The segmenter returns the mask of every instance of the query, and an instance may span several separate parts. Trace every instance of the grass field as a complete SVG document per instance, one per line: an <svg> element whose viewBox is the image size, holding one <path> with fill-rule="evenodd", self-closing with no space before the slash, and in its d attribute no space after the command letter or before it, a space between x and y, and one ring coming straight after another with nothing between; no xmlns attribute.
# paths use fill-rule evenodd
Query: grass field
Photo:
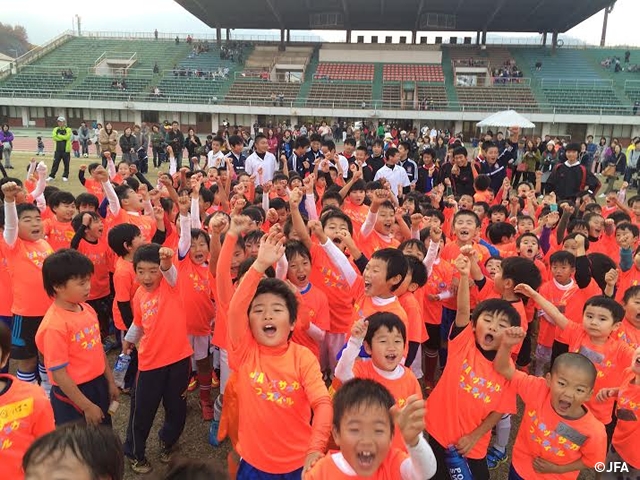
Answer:
<svg viewBox="0 0 640 480"><path fill-rule="evenodd" d="M228 440L219 447L215 448L208 444L208 433L209 423L202 420L198 401L198 394L197 390L188 396L188 412L186 426L179 444L179 451L176 455L192 458L203 459L212 459L226 467L226 457L229 450ZM158 431L162 423L164 414L160 407L147 446L147 457L154 467L154 472L145 476L135 475L127 466L125 475L125 479L146 478L153 479L158 478L158 474L164 471L164 467L159 461ZM80 165L97 161L96 155L92 155L88 158L71 159L70 177L69 182L63 183L61 179L61 171L52 184L76 194L85 191L77 177ZM115 431L124 439L126 431L129 412L129 397L121 394L120 401L120 407L113 419ZM12 159L14 170L7 171L11 175L23 179L32 154L20 152L14 152ZM508 476L508 462L492 472L491 480L506 480ZM511 434L513 439L517 430L522 412L522 404L519 402L519 413L512 418L512 427ZM35 157L40 161L44 161L50 169L53 160L52 155L44 157ZM594 479L593 472L587 472L580 475L581 480ZM117 353L113 352L108 356L112 366L117 356ZM149 179L153 182L154 170L150 170ZM216 388L212 393L212 399L219 393ZM286 435L286 430L282 430L282 435ZM449 413L455 415L455 412Z"/></svg>

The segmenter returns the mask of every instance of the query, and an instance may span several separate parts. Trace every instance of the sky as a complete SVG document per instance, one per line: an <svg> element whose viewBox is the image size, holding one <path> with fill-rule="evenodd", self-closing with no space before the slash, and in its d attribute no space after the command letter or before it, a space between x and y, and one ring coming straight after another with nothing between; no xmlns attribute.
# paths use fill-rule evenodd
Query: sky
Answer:
<svg viewBox="0 0 640 480"><path fill-rule="evenodd" d="M22 0L19 8L2 8L2 23L22 24L27 30L31 43L42 44L66 30L72 29L74 15L80 15L83 31L106 31L151 32L156 28L161 32L167 32L199 34L214 34L215 32L172 0L110 0L105 3L59 0L53 3L49 0ZM637 35L637 20L640 14L640 0L618 0L609 20L607 38L607 46L625 45L640 46L640 35ZM567 35L580 41L595 45L599 44L604 13L602 11L570 30ZM316 31L294 31L291 36L317 36L329 41L344 41L344 33ZM279 38L279 31L247 32L235 31L235 33L247 33L271 35L275 38ZM384 36L388 32L363 32L367 41L369 36L373 34ZM389 32L394 38L395 42L400 35L410 35L409 33ZM433 39L438 33L428 31L427 36ZM531 37L531 33L512 36L515 37ZM452 36L451 32L442 32L445 38ZM355 30L352 34L354 41L358 34ZM4 3L10 0L0 0L0 5ZM473 36L475 42L475 32L467 34Z"/></svg>

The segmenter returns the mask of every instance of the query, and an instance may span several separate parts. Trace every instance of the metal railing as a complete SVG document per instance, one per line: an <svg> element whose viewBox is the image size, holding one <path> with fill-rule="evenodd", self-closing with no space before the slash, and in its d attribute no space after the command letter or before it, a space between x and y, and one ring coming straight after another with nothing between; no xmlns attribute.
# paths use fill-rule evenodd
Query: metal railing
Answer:
<svg viewBox="0 0 640 480"><path fill-rule="evenodd" d="M69 30L66 30L55 37L43 45L35 47L31 50L14 60L14 62L18 71L32 62L42 57L64 43L74 36L73 32Z"/></svg>
<svg viewBox="0 0 640 480"><path fill-rule="evenodd" d="M544 78L539 80L541 88L589 88L594 89L613 88L613 80L599 79L563 79L561 78L555 79Z"/></svg>
<svg viewBox="0 0 640 480"><path fill-rule="evenodd" d="M575 104L559 105L535 103L527 103L516 100L503 101L498 104L490 100L473 102L441 102L435 101L424 108L419 102L405 101L364 100L356 99L320 99L294 100L285 98L281 103L277 99L275 107L287 109L312 108L341 109L360 109L367 115L383 110L443 111L452 112L494 112L500 109L515 109L523 113L550 114L619 115L633 115L633 107L629 105L583 105ZM107 91L65 91L4 88L0 86L0 100L10 98L66 99L96 101L118 101L135 102L140 104L151 103L215 105L230 105L252 107L274 107L272 98L225 97L219 98L211 94L181 94L177 95L164 93L157 97L151 92Z"/></svg>
<svg viewBox="0 0 640 480"><path fill-rule="evenodd" d="M82 37L99 38L129 39L154 40L155 36L154 32L131 32L97 31L82 31ZM217 41L217 34L192 34L180 32L158 32L158 41L174 41L177 36L181 44L185 43L188 36L191 36L193 42L204 41ZM230 41L276 42L280 42L280 32L269 34L242 34L232 31ZM293 42L308 43L313 43L326 42L321 37L315 36L291 35L289 39ZM221 40L226 41L226 36L223 28Z"/></svg>

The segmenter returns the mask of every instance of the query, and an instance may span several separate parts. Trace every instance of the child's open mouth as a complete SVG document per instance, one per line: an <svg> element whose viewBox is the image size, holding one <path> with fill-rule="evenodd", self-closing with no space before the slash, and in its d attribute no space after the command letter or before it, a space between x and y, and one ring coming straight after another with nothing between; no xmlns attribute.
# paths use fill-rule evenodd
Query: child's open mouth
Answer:
<svg viewBox="0 0 640 480"><path fill-rule="evenodd" d="M371 282L370 282L366 280L363 283L365 291L366 290L370 289L371 285Z"/></svg>
<svg viewBox="0 0 640 480"><path fill-rule="evenodd" d="M571 402L560 400L558 402L558 406L559 410L563 411L567 411L571 406Z"/></svg>
<svg viewBox="0 0 640 480"><path fill-rule="evenodd" d="M371 452L365 451L367 452L359 452L357 453L357 457L358 461L361 466L366 468L370 467L373 463L375 456L372 452Z"/></svg>
<svg viewBox="0 0 640 480"><path fill-rule="evenodd" d="M484 340L485 344L489 344L493 343L494 339L494 336L491 334L486 334L484 338Z"/></svg>
<svg viewBox="0 0 640 480"><path fill-rule="evenodd" d="M533 252L534 253L532 248L528 248L526 251L527 255L532 256L533 256Z"/></svg>
<svg viewBox="0 0 640 480"><path fill-rule="evenodd" d="M389 363L395 362L398 357L397 358L397 354L387 354L386 356L385 354L385 358Z"/></svg>
<svg viewBox="0 0 640 480"><path fill-rule="evenodd" d="M302 283L307 281L307 276L305 275L297 275L297 277L296 277L298 282Z"/></svg>
<svg viewBox="0 0 640 480"><path fill-rule="evenodd" d="M263 327L263 331L267 337L272 337L276 335L277 330L275 326L271 324L268 324Z"/></svg>
<svg viewBox="0 0 640 480"><path fill-rule="evenodd" d="M194 256L194 260L197 262L203 262L205 260L205 256L202 254L195 254Z"/></svg>

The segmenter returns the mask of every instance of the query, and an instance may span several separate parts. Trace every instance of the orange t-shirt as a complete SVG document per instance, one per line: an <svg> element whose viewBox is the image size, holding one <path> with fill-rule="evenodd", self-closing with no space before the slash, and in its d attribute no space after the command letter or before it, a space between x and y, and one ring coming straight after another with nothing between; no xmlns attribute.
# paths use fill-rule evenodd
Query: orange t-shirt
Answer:
<svg viewBox="0 0 640 480"><path fill-rule="evenodd" d="M629 367L624 373L624 379L619 391L616 403L616 413L617 421L612 440L612 444L618 454L631 466L636 469L640 468L640 451L638 450L636 441L640 432L639 426L640 412L640 386L635 381L635 375Z"/></svg>
<svg viewBox="0 0 640 480"><path fill-rule="evenodd" d="M598 372L593 391L598 392L604 388L612 388L617 387L622 383L624 370L630 365L633 357L634 351L630 346L612 336L602 345L593 343L581 324L570 322L562 332L560 340L569 345L569 352L580 353L591 360ZM611 422L615 398L610 398L603 402L597 402L594 395L586 404L595 417L605 425Z"/></svg>
<svg viewBox="0 0 640 480"><path fill-rule="evenodd" d="M89 300L92 300L106 297L110 295L110 280L109 275L113 268L115 257L114 253L109 247L106 239L104 235L95 244L82 239L78 246L78 251L86 256L92 261L94 268L94 272L91 278L91 288Z"/></svg>
<svg viewBox="0 0 640 480"><path fill-rule="evenodd" d="M188 254L185 258L178 261L178 281L184 304L188 309L188 315L186 315L186 325L188 334L198 336L207 336L211 334L212 325L215 315L215 306L212 300L211 286L212 282L212 278L209 269L208 264L195 265Z"/></svg>
<svg viewBox="0 0 640 480"><path fill-rule="evenodd" d="M105 196L103 188L101 183L91 178L86 178L84 186L88 193L95 195L98 199L99 204L102 202Z"/></svg>
<svg viewBox="0 0 640 480"><path fill-rule="evenodd" d="M362 226L365 221L369 211L369 207L363 204L358 206L351 202L350 198L346 198L342 206L342 209L347 215L351 220L353 228L354 233L357 232L359 233ZM354 235L357 237L357 234Z"/></svg>
<svg viewBox="0 0 640 480"><path fill-rule="evenodd" d="M361 480L362 477L350 475L345 473L338 467L337 463L343 464L347 463L342 454L338 453L329 453L315 464L312 469L304 475L303 480ZM377 471L371 476L366 478L369 480L398 480L400 477L401 467L404 461L409 459L407 453L401 450L395 448L391 448Z"/></svg>
<svg viewBox="0 0 640 480"><path fill-rule="evenodd" d="M228 311L230 302L235 290L235 286L231 277L231 262L235 248L237 244L237 237L228 231L223 242L216 267L216 272L214 296L216 305L216 319L212 339L212 344L222 349L227 349Z"/></svg>
<svg viewBox="0 0 640 480"><path fill-rule="evenodd" d="M355 282L351 287L353 295L356 300L353 307L350 329L356 321L360 319L365 319L375 313L382 312L388 312L396 314L400 318L404 324L407 332L409 332L409 323L407 313L403 308L397 297L391 297L387 299L381 299L377 297L372 297L364 295L364 282L362 277L358 276Z"/></svg>
<svg viewBox="0 0 640 480"><path fill-rule="evenodd" d="M228 315L235 320L229 323L228 351L230 367L237 372L236 388L239 405L239 438L237 450L244 460L261 471L274 474L291 472L302 467L309 452L324 452L331 429L332 410L330 396L324 383L317 358L306 348L292 342L276 347L266 347L258 344L249 329L248 309L263 275L252 267L245 275L231 301ZM287 435L281 435L279 429L284 424L287 428ZM310 420L313 411L313 426Z"/></svg>
<svg viewBox="0 0 640 480"><path fill-rule="evenodd" d="M476 345L474 331L470 323L456 336L448 341L448 360L442 376L427 400L426 428L429 434L441 445L445 447L458 442L462 437L471 433L493 412L508 413L517 413L515 394L509 382L495 371L492 361L485 358ZM470 459L480 459L485 458L492 432L487 432L476 444L467 455Z"/></svg>
<svg viewBox="0 0 640 480"><path fill-rule="evenodd" d="M401 243L393 237L386 237L373 230L368 236L358 235L356 241L358 246L363 254L370 259L375 252L381 249L388 248L397 248Z"/></svg>
<svg viewBox="0 0 640 480"><path fill-rule="evenodd" d="M636 286L640 284L640 269L638 269L634 263L628 271L624 272L620 272L617 288L616 295L615 297L618 302L622 302L623 297L626 290L633 286Z"/></svg>
<svg viewBox="0 0 640 480"><path fill-rule="evenodd" d="M450 290L454 274L454 268L449 262L438 259L434 264L430 275L424 288L423 318L426 324L435 325L439 325L442 320L442 311L443 301L435 301L429 300L428 295L439 295Z"/></svg>
<svg viewBox="0 0 640 480"><path fill-rule="evenodd" d="M40 240L33 242L18 238L12 249L4 243L4 250L8 264L11 281L13 298L12 313L16 315L37 317L44 316L52 301L44 289L42 278L42 268L44 260L54 252L50 245L44 240Z"/></svg>
<svg viewBox="0 0 640 480"><path fill-rule="evenodd" d="M334 267L327 255L320 245L313 243L310 250L312 261L312 268L310 278L310 282L324 292L328 300L330 319L330 327L329 332L334 333L346 333L350 330L352 317L354 299L349 284L336 267Z"/></svg>
<svg viewBox="0 0 640 480"><path fill-rule="evenodd" d="M134 296L139 286L133 266L133 263L121 258L117 258L114 269L113 282L115 294L114 299L112 312L113 312L114 325L121 331L127 331L128 327L125 324L118 306L118 302L124 303L133 301Z"/></svg>
<svg viewBox="0 0 640 480"><path fill-rule="evenodd" d="M476 191L473 196L474 202L485 202L491 205L492 201L493 192L489 191L490 190L486 190L484 191Z"/></svg>
<svg viewBox="0 0 640 480"><path fill-rule="evenodd" d="M459 273L453 264L455 260L460 254L460 247L456 241L449 241L442 250L440 256L440 260L450 263L453 268L453 278L459 279ZM472 244L478 255L478 265L484 265L485 260L491 256L487 248L475 242ZM443 306L452 310L457 310L457 300L455 295L443 302Z"/></svg>
<svg viewBox="0 0 640 480"><path fill-rule="evenodd" d="M407 316L408 329L407 334L407 341L422 343L428 340L427 332L423 318L422 307L415 294L410 292L407 292L398 298L400 305L405 312Z"/></svg>
<svg viewBox="0 0 640 480"><path fill-rule="evenodd" d="M7 260L4 249L6 245L2 236L0 236L0 291L2 291L2 295L0 295L0 316L4 316L8 317L12 316L11 308L13 301L13 294L11 284L11 279Z"/></svg>
<svg viewBox="0 0 640 480"><path fill-rule="evenodd" d="M537 457L556 465L565 465L581 460L588 468L593 468L597 462L605 462L607 439L604 425L588 410L580 419L569 419L559 416L552 407L550 390L545 379L516 371L511 382L524 404L524 411L513 449L512 465L520 477L527 479L543 478L553 480L568 480L578 478L579 470L560 474L540 474L533 469L533 462Z"/></svg>
<svg viewBox="0 0 640 480"><path fill-rule="evenodd" d="M503 244L493 245L499 252L502 259L506 258L513 257L517 256L516 244L514 240L513 242L508 242Z"/></svg>
<svg viewBox="0 0 640 480"><path fill-rule="evenodd" d="M179 284L172 287L163 277L159 286L153 292L148 292L143 288L139 288L133 297L132 307L134 315L133 323L137 326L142 328L144 332L138 348L139 356L139 371L151 370L173 364L190 356L193 352L187 338L186 314Z"/></svg>
<svg viewBox="0 0 640 480"><path fill-rule="evenodd" d="M64 248L70 248L71 242L75 234L75 232L72 226L71 222L60 222L54 217L44 220L43 221L43 229L45 238L54 251L57 251Z"/></svg>
<svg viewBox="0 0 640 480"><path fill-rule="evenodd" d="M89 305L84 303L80 304L81 311L77 312L68 311L53 303L48 310L41 323L36 334L35 341L39 351L43 354L47 370L51 372L65 368L70 378L78 385L91 381L103 375L106 367L98 320L96 313ZM56 385L52 375L50 377L51 384Z"/></svg>
<svg viewBox="0 0 640 480"><path fill-rule="evenodd" d="M45 395L44 391L39 385L23 382L8 374L0 374L0 381L10 383L7 390L0 394L0 459L0 478L14 480L21 480L25 477L22 468L22 459L27 450L37 438L50 432L55 429L53 411L49 400Z"/></svg>
<svg viewBox="0 0 640 480"><path fill-rule="evenodd" d="M157 224L155 219L145 215L134 212L127 211L121 208L117 215L111 215L107 217L109 228L112 228L113 226L126 223L135 225L139 228L146 243L150 243L157 230Z"/></svg>
<svg viewBox="0 0 640 480"><path fill-rule="evenodd" d="M308 348L318 359L320 354L320 346L307 332L310 322L325 332L329 330L330 326L330 313L328 300L326 295L319 289L309 283L308 287L300 292L298 319L296 322L296 327L293 332L292 341Z"/></svg>
<svg viewBox="0 0 640 480"><path fill-rule="evenodd" d="M394 398L398 407L403 408L406 402L406 399L412 395L417 395L422 399L422 391L417 379L410 369L402 365L399 365L403 371L403 375L396 379L390 379L380 374L371 360L361 360L355 362L353 369L353 374L355 378L361 378L374 380L387 388ZM396 424L392 442L392 446L400 450L407 451L402 435Z"/></svg>
<svg viewBox="0 0 640 480"><path fill-rule="evenodd" d="M621 321L620 325L616 331L614 331L612 335L618 339L623 341L635 350L640 346L640 330L636 327L628 320L625 318Z"/></svg>

